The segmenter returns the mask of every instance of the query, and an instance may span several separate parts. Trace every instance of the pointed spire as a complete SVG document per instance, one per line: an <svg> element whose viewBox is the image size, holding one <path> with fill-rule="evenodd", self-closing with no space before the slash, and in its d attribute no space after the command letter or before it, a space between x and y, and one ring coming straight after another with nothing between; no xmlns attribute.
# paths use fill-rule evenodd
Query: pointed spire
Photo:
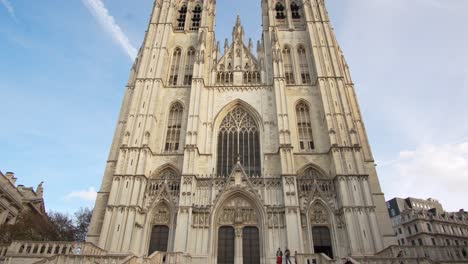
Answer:
<svg viewBox="0 0 468 264"><path fill-rule="evenodd" d="M235 27L234 25L232 36L233 34L233 41L235 42L239 42L239 39L242 44L244 41L244 31L239 14L237 17Z"/></svg>
<svg viewBox="0 0 468 264"><path fill-rule="evenodd" d="M251 38L249 38L249 42L248 47L250 52L252 53L253 51L253 42Z"/></svg>

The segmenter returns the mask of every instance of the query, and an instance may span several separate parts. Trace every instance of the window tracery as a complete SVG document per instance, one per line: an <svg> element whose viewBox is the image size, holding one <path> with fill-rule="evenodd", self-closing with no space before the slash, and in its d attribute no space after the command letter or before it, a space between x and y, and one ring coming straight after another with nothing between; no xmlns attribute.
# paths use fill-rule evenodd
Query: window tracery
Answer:
<svg viewBox="0 0 468 264"><path fill-rule="evenodd" d="M187 6L185 5L183 5L179 11L179 16L177 20L177 25L176 30L183 31L185 28L185 24L187 12Z"/></svg>
<svg viewBox="0 0 468 264"><path fill-rule="evenodd" d="M309 108L307 104L303 102L299 102L296 106L296 114L297 124L299 143L299 147L301 151L310 151L315 149L313 138Z"/></svg>
<svg viewBox="0 0 468 264"><path fill-rule="evenodd" d="M195 60L195 49L191 48L190 48L187 53L187 56L185 68L184 79L183 84L186 85L190 85L192 82L193 73Z"/></svg>
<svg viewBox="0 0 468 264"><path fill-rule="evenodd" d="M260 72L256 71L248 71L243 73L244 84L257 84L261 83L261 77Z"/></svg>
<svg viewBox="0 0 468 264"><path fill-rule="evenodd" d="M226 176L230 174L233 168L238 161L241 163L244 168L247 175L252 177L260 175L260 153L259 130L253 118L241 107L237 107L225 117L221 124L218 137L217 171L219 175Z"/></svg>
<svg viewBox="0 0 468 264"><path fill-rule="evenodd" d="M171 86L177 86L178 82L178 77L180 65L181 55L181 50L180 48L176 48L173 53L173 56L171 64L169 78L168 85Z"/></svg>
<svg viewBox="0 0 468 264"><path fill-rule="evenodd" d="M290 7L293 20L294 19L299 19L301 18L300 11L299 12L300 8L295 2L291 3Z"/></svg>
<svg viewBox="0 0 468 264"><path fill-rule="evenodd" d="M168 122L166 141L165 148L165 152L175 152L179 150L180 136L182 123L183 107L180 103L177 102L172 105L170 110Z"/></svg>
<svg viewBox="0 0 468 264"><path fill-rule="evenodd" d="M285 47L283 50L283 60L284 70L285 74L286 84L295 84L294 72L293 67L293 63L292 58L291 51L289 47Z"/></svg>
<svg viewBox="0 0 468 264"><path fill-rule="evenodd" d="M276 19L284 19L286 18L285 13L285 9L284 5L280 2L278 2L275 7L276 15Z"/></svg>
<svg viewBox="0 0 468 264"><path fill-rule="evenodd" d="M198 4L197 4L192 12L193 12L192 23L191 30L198 30L200 26L201 17L202 9L200 5Z"/></svg>
<svg viewBox="0 0 468 264"><path fill-rule="evenodd" d="M299 64L301 73L301 78L302 84L309 84L311 83L311 79L310 75L309 68L307 61L307 57L306 50L302 46L298 48L298 52Z"/></svg>

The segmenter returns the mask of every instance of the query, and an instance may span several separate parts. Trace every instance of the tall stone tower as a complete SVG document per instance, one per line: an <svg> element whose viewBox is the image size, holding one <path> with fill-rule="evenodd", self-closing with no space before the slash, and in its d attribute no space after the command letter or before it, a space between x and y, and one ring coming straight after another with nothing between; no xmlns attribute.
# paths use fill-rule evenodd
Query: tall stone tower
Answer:
<svg viewBox="0 0 468 264"><path fill-rule="evenodd" d="M373 255L395 241L348 67L335 38L323 0L262 0L262 38L255 47L251 39L246 42L240 18L235 23L231 39L220 46L215 37L216 0L156 0L145 39L131 72L101 188L98 195L87 240L111 252L130 252L144 257L156 251L182 252L189 255L194 263L272 263L278 248L305 253L323 253L332 258Z"/></svg>

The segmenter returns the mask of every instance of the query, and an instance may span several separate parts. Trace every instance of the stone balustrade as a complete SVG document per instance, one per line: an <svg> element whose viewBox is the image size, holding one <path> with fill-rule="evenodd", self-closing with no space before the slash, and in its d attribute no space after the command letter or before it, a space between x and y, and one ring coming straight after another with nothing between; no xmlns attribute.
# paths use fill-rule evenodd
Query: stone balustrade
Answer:
<svg viewBox="0 0 468 264"><path fill-rule="evenodd" d="M54 255L105 255L106 251L98 247L91 243L85 242L44 242L22 241L13 241L10 246L9 245L5 257L24 257L45 258L50 257Z"/></svg>
<svg viewBox="0 0 468 264"><path fill-rule="evenodd" d="M376 254L378 257L395 258L426 258L435 261L463 261L468 262L468 247L464 246L392 246Z"/></svg>
<svg viewBox="0 0 468 264"><path fill-rule="evenodd" d="M149 257L144 259L143 264L190 264L192 259L188 256L178 252L155 252ZM124 264L133 264L129 262L127 263Z"/></svg>
<svg viewBox="0 0 468 264"><path fill-rule="evenodd" d="M137 264L136 260L133 262L128 262L129 260L137 258L133 256L124 255L116 256L105 256L99 255L95 256L89 255L84 256L76 255L58 255L53 257L42 260L33 264L67 264L71 263L90 264L123 264L121 263L130 264Z"/></svg>
<svg viewBox="0 0 468 264"><path fill-rule="evenodd" d="M7 252L9 245L4 245L0 244L0 259L4 258Z"/></svg>

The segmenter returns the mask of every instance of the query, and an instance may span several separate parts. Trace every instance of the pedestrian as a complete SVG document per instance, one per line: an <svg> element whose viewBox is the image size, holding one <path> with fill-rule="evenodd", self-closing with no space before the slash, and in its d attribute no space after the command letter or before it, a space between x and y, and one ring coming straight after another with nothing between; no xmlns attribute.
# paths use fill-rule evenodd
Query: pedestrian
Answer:
<svg viewBox="0 0 468 264"><path fill-rule="evenodd" d="M290 260L290 250L287 248L286 247L285 254L285 260L286 264L292 264Z"/></svg>
<svg viewBox="0 0 468 264"><path fill-rule="evenodd" d="M295 255L294 256L295 260L295 264L297 264L297 251L295 251Z"/></svg>
<svg viewBox="0 0 468 264"><path fill-rule="evenodd" d="M276 253L276 259L277 257L276 262L278 264L282 264L282 258L283 254L280 248L278 248L278 251Z"/></svg>

